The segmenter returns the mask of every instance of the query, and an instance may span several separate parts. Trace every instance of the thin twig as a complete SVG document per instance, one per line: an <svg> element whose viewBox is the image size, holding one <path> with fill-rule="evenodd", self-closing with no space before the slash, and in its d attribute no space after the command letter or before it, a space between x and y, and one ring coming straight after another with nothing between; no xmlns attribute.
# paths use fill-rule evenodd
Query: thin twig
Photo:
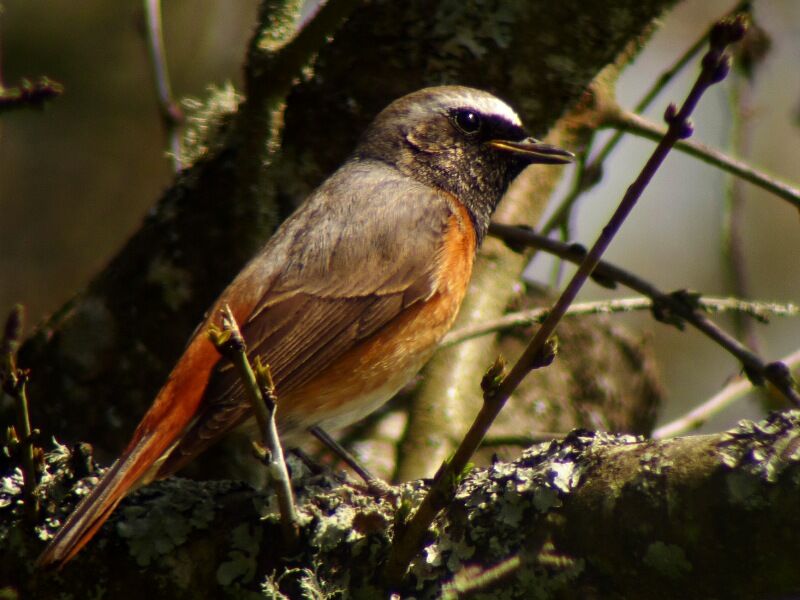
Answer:
<svg viewBox="0 0 800 600"><path fill-rule="evenodd" d="M256 372L252 368L247 356L246 345L234 316L227 304L222 311L222 328L210 327L208 333L210 339L219 352L233 363L239 375L246 393L251 402L263 441L264 448L268 449L269 458L270 479L279 504L284 541L289 549L296 548L298 540L298 523L290 477L286 465L275 422L276 400L275 389L268 366L262 365L260 359L256 359Z"/></svg>
<svg viewBox="0 0 800 600"><path fill-rule="evenodd" d="M21 457L22 467L24 499L28 515L32 518L36 517L39 508L35 493L37 482L34 445L34 437L30 423L29 408L26 387L29 373L17 366L17 351L19 347L24 327L24 307L18 304L12 310L7 318L0 343L0 382L3 391L14 400L16 412L16 427L12 435L18 444L17 449Z"/></svg>
<svg viewBox="0 0 800 600"><path fill-rule="evenodd" d="M531 370L548 364L554 358L555 348L551 336L580 289L590 276L605 251L628 216L651 179L677 140L691 135L690 115L705 91L726 76L730 67L730 59L723 51L727 45L741 38L746 28L744 19L717 23L710 37L710 48L704 57L701 72L679 111L672 104L664 114L670 128L624 196L617 209L530 343L516 363L506 375L499 361L488 371L483 383L484 401L481 410L451 459L443 463L436 475L428 493L409 522L397 533L383 573L390 588L399 585L412 559L419 551L429 527L440 511L449 504L455 492L457 482L489 428L512 393Z"/></svg>
<svg viewBox="0 0 800 600"><path fill-rule="evenodd" d="M588 156L588 150L578 162L571 188L568 194L540 230L544 235L548 235L557 229L568 223L571 209L579 197L602 180L602 166L624 136L624 131L617 131L590 160ZM639 113L644 112L673 79L703 48L707 42L711 29L705 32L668 68L660 75L634 108L632 112ZM740 2L722 18L731 17L739 13L750 13L750 0Z"/></svg>
<svg viewBox="0 0 800 600"><path fill-rule="evenodd" d="M663 292L647 281L631 273L604 261L600 261L591 276L603 282L614 281L622 284L654 300L653 314L659 321L682 328L685 322L690 323L738 359L742 364L748 376L757 384L766 380L771 382L791 402L796 405L800 404L800 399L792 379L788 376L784 365L779 362L765 363L753 352L710 320L695 306L699 296L685 291L674 292L670 294ZM585 249L577 245L570 245L538 235L528 229L497 224L491 224L490 233L498 236L514 244L530 244L572 262L580 263L586 253Z"/></svg>
<svg viewBox="0 0 800 600"><path fill-rule="evenodd" d="M739 177L729 176L726 182L726 193L722 217L721 253L731 291L736 297L749 298L749 281L744 240L745 225L743 183ZM735 71L729 94L732 116L731 148L738 156L748 157L750 148L753 129L751 116L752 106L752 91L750 83L745 77ZM744 315L736 314L733 318L735 335L754 352L760 352L760 342L753 322Z"/></svg>
<svg viewBox="0 0 800 600"><path fill-rule="evenodd" d="M448 333L441 342L440 346L444 347L460 343L468 339L517 327L530 325L544 320L549 312L549 308L536 308L506 314L499 318L466 326ZM695 300L698 308L710 313L732 312L736 314L745 314L763 321L769 316L787 317L800 315L800 306L792 304L783 304L741 300L736 298L700 297ZM635 297L608 300L592 301L574 304L566 311L565 316L599 315L647 310L653 310L656 301L648 297Z"/></svg>
<svg viewBox="0 0 800 600"><path fill-rule="evenodd" d="M787 201L796 208L800 210L800 190L774 177L770 176L746 163L735 159L718 150L696 141L690 140L681 140L676 145L676 149L743 179ZM609 108L600 127L612 127L653 140L659 140L664 133L664 128L640 116L622 109L616 110Z"/></svg>
<svg viewBox="0 0 800 600"><path fill-rule="evenodd" d="M257 357L255 363L256 379L263 399L268 407L269 418L266 423L261 423L265 447L269 450L268 461L271 477L282 517L281 522L284 538L290 551L295 550L299 540L299 528L291 482L275 418L277 406L277 396L269 365L262 363L260 357Z"/></svg>
<svg viewBox="0 0 800 600"><path fill-rule="evenodd" d="M144 0L145 24L148 51L155 85L162 122L167 139L174 171L178 173L182 168L180 142L180 127L184 120L183 113L179 105L174 101L170 82L163 38L160 0Z"/></svg>
<svg viewBox="0 0 800 600"><path fill-rule="evenodd" d="M744 376L738 376L710 399L693 409L685 415L656 429L652 434L652 439L662 439L676 436L699 428L712 417L728 407L755 388L752 382ZM790 369L796 369L800 363L800 349L782 359L780 361Z"/></svg>

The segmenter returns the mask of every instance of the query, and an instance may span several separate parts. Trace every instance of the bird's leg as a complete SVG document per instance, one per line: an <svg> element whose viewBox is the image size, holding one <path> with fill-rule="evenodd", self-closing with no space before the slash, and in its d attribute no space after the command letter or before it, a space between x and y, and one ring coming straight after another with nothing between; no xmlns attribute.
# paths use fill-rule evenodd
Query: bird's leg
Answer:
<svg viewBox="0 0 800 600"><path fill-rule="evenodd" d="M368 469L361 464L353 454L352 454L334 439L326 432L318 426L312 426L307 430L350 467L365 483L371 493L382 496L387 495L390 490L390 486L380 479L371 474Z"/></svg>
<svg viewBox="0 0 800 600"><path fill-rule="evenodd" d="M310 471L312 475L319 475L326 471L322 465L299 448L292 448L288 451L295 455L305 466Z"/></svg>

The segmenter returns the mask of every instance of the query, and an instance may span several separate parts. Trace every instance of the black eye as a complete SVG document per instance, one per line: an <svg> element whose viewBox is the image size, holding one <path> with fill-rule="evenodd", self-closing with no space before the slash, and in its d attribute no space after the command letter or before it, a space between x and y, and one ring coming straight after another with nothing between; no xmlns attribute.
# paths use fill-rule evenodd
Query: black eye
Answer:
<svg viewBox="0 0 800 600"><path fill-rule="evenodd" d="M469 135L472 135L476 133L481 129L482 123L481 115L469 109L460 109L453 112L453 121L460 130Z"/></svg>

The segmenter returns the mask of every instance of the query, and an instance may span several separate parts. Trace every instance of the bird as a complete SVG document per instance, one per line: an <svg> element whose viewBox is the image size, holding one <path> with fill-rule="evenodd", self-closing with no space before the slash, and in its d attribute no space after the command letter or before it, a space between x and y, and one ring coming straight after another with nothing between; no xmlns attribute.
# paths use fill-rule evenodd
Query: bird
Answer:
<svg viewBox="0 0 800 600"><path fill-rule="evenodd" d="M572 153L529 137L517 113L505 102L487 91L455 85L425 88L399 98L382 110L365 130L350 157L314 191L276 231L219 296L196 331L123 452L61 526L38 559L37 566L63 566L87 544L125 496L139 487L177 472L225 434L253 420L253 411L233 366L217 352L206 332L217 323L222 309L227 306L240 326L250 357L260 357L271 369L278 401L276 420L282 445L291 447L311 429L331 432L355 422L381 406L419 371L455 320L469 283L476 251L487 234L491 215L512 181L530 164L562 164L572 160Z"/></svg>

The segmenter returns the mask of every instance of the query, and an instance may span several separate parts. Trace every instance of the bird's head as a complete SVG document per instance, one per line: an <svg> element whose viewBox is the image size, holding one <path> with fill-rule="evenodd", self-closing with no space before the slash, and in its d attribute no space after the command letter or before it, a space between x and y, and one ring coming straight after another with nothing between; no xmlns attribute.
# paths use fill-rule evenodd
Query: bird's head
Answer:
<svg viewBox="0 0 800 600"><path fill-rule="evenodd" d="M380 160L395 167L403 173L417 180L453 194L466 205L481 236L485 233L492 213L511 181L529 164L562 164L572 161L572 153L532 139L524 129L518 116L510 106L490 93L462 86L443 86L423 89L400 98L392 103L377 116L365 132L356 151L356 158Z"/></svg>

